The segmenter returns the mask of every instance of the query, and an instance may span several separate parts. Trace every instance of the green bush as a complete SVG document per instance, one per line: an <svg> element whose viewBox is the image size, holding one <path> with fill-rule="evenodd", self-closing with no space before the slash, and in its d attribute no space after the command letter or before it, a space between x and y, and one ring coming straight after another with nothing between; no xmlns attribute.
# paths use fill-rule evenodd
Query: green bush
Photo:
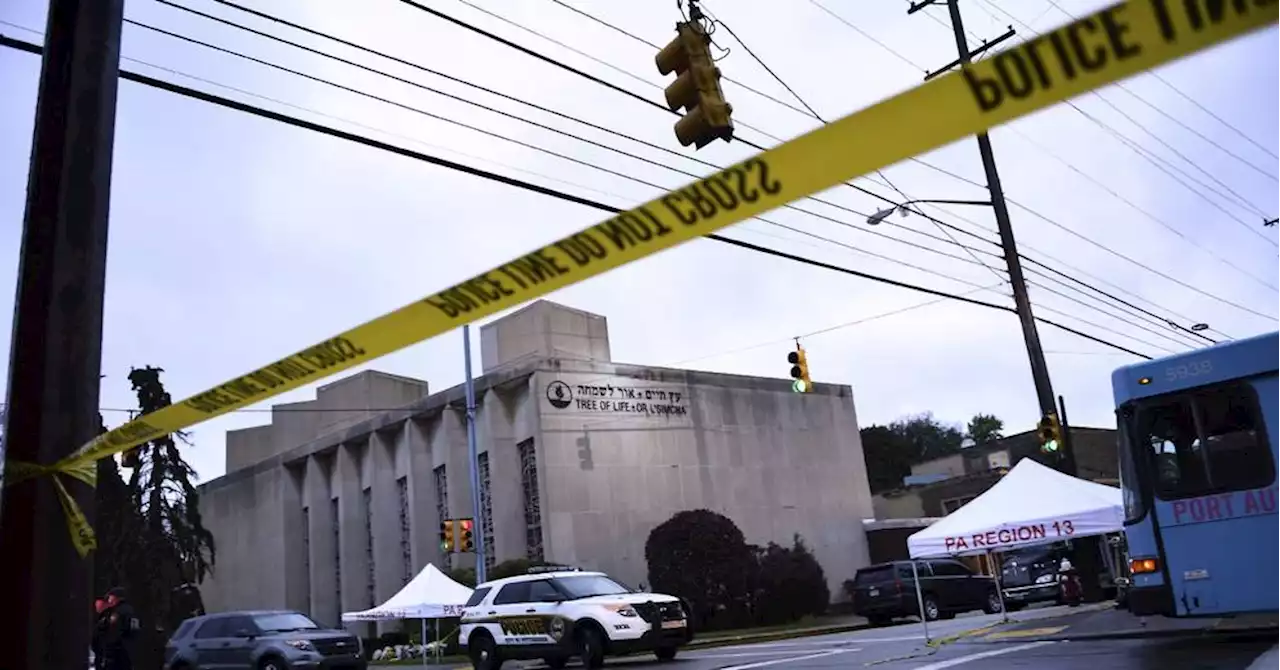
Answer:
<svg viewBox="0 0 1280 670"><path fill-rule="evenodd" d="M824 572L799 535L794 535L792 547L787 548L771 543L762 548L755 548L755 582L753 612L756 625L775 625L793 622L808 616L820 615L826 611L830 598Z"/></svg>
<svg viewBox="0 0 1280 670"><path fill-rule="evenodd" d="M653 529L646 542L645 554L652 591L676 596L684 600L689 608L693 626L698 629L713 629L745 626L751 624L750 607L751 582L755 572L752 552L740 530L732 520L713 511L702 509L682 511Z"/></svg>

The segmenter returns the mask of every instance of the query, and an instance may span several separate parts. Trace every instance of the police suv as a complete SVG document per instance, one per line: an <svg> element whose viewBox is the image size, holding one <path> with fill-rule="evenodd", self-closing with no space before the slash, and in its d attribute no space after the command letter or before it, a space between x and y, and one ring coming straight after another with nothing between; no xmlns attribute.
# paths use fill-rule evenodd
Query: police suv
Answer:
<svg viewBox="0 0 1280 670"><path fill-rule="evenodd" d="M693 639L685 608L678 598L666 595L636 592L599 573L558 566L532 568L528 574L487 582L478 586L464 608L459 635L459 644L467 649L475 670L496 670L507 660L542 659L553 669L563 668L571 656L579 657L586 668L600 668L606 656L651 651L662 661L675 659L678 648Z"/></svg>

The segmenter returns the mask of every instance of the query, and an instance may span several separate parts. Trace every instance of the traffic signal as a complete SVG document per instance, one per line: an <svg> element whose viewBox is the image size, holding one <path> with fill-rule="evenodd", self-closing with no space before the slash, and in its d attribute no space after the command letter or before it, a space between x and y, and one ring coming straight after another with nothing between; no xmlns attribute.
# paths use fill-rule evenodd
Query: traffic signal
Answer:
<svg viewBox="0 0 1280 670"><path fill-rule="evenodd" d="M710 52L710 38L696 17L693 21L677 23L677 37L656 55L655 62L660 73L666 75L675 72L677 79L665 89L665 96L669 109L676 111L683 107L686 112L674 125L676 137L682 146L696 145L699 150L717 138L728 141L733 137L732 108L725 100L719 81L721 73L715 65Z"/></svg>
<svg viewBox="0 0 1280 670"><path fill-rule="evenodd" d="M128 450L122 453L120 461L121 466L127 468L136 469L140 464L140 457L141 445Z"/></svg>
<svg viewBox="0 0 1280 670"><path fill-rule="evenodd" d="M458 544L460 552L473 552L475 548L473 535L474 525L473 519L462 519L457 522L459 530Z"/></svg>
<svg viewBox="0 0 1280 670"><path fill-rule="evenodd" d="M793 391L800 393L808 392L812 390L812 384L806 354L802 347L797 343L796 350L789 353L787 359L792 366L790 370L791 376L794 380L792 385Z"/></svg>
<svg viewBox="0 0 1280 670"><path fill-rule="evenodd" d="M1042 452L1048 454L1057 454L1062 448L1061 427L1055 414L1051 413L1042 418L1037 427L1037 434Z"/></svg>
<svg viewBox="0 0 1280 670"><path fill-rule="evenodd" d="M455 544L455 521L451 519L441 520L440 531L440 543L441 551L445 553L450 553L454 550Z"/></svg>

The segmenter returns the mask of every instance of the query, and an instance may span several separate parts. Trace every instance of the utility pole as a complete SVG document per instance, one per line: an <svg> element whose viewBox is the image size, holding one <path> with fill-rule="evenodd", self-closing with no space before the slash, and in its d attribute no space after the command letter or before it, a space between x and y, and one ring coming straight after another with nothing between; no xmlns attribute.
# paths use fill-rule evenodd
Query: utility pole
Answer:
<svg viewBox="0 0 1280 670"><path fill-rule="evenodd" d="M7 473L15 462L50 466L97 435L109 203L123 5L123 0L50 0L37 100L16 296L5 425L4 464ZM92 557L82 558L74 547L52 476L45 475L4 486L0 502L0 590L17 616L11 621L0 649L0 668L16 670L77 670L85 667L92 629ZM91 522L94 517L94 489L70 478L59 479Z"/></svg>
<svg viewBox="0 0 1280 670"><path fill-rule="evenodd" d="M1002 248L1011 282L1015 304L1028 354L1038 402L1042 417L1057 416L1056 401L1034 319L1006 202L988 134L983 132L977 134L977 142L993 206ZM971 52L966 41L958 0L946 0L959 57L944 69L926 76L926 80L955 65L963 67L970 63L975 53L980 53L1013 36L1012 28L999 38L987 43L979 51ZM942 0L923 0L910 6L908 14L914 13Z"/></svg>
<svg viewBox="0 0 1280 670"><path fill-rule="evenodd" d="M1060 424L1057 401L1050 380L1047 366L1034 319L1006 202L988 133L977 133L977 142L989 190L1018 315L1028 355L1038 402L1042 418L1051 418ZM1073 541L1073 564L1080 575L1085 599L1091 602L1101 599L1096 537ZM969 51L958 0L945 0L949 12L958 54L957 60L937 72L925 76L929 79L957 65L965 68L974 56L1015 35L1011 26L1004 34L975 51ZM1063 441L1060 468L1065 474L1076 476L1076 460L1071 439L1067 436ZM920 0L909 5L909 15L944 0Z"/></svg>
<svg viewBox="0 0 1280 670"><path fill-rule="evenodd" d="M476 425L476 401L472 369L469 325L463 325L465 368L465 387L469 472L473 510L476 565L475 563L476 584L486 582L486 546L488 539L484 533L485 516L479 471Z"/></svg>

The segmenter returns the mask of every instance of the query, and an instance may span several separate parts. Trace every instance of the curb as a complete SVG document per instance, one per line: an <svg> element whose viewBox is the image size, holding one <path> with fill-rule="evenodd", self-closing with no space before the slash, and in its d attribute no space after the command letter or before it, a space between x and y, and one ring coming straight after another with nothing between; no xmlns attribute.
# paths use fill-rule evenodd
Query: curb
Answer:
<svg viewBox="0 0 1280 670"><path fill-rule="evenodd" d="M701 639L696 638L683 648L689 649L707 648L740 644L748 644L853 632L867 629L871 625L864 623L860 623L772 632L768 633L752 634L728 637L716 637Z"/></svg>
<svg viewBox="0 0 1280 670"><path fill-rule="evenodd" d="M1015 637L983 640L984 643L993 644L1044 641L1062 642L1071 641L1089 641L1145 639L1196 638L1218 638L1238 636L1254 636L1265 635L1273 638L1277 636L1278 629L1274 626L1258 626L1260 627L1217 629L1182 629L1160 630L1135 629L1075 634L1066 633L1034 637Z"/></svg>

